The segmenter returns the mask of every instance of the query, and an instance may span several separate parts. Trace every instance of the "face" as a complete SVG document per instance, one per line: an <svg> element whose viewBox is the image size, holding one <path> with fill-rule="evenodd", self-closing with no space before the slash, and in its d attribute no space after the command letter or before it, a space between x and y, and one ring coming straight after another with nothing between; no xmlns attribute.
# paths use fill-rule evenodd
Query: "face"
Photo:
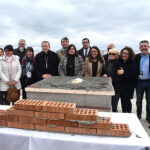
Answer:
<svg viewBox="0 0 150 150"><path fill-rule="evenodd" d="M69 45L69 41L67 40L62 40L61 42L61 46L62 44L63 49L67 49L67 48Z"/></svg>
<svg viewBox="0 0 150 150"><path fill-rule="evenodd" d="M25 48L26 43L23 41L19 41L18 45L20 49L21 48Z"/></svg>
<svg viewBox="0 0 150 150"><path fill-rule="evenodd" d="M140 43L140 47L139 47L141 51L141 53L146 54L148 53L149 46L147 42L142 42L144 43Z"/></svg>
<svg viewBox="0 0 150 150"><path fill-rule="evenodd" d="M45 42L43 43L42 44L42 50L45 54L46 53L50 50L50 46L49 43Z"/></svg>
<svg viewBox="0 0 150 150"><path fill-rule="evenodd" d="M109 53L109 58L110 60L117 59L118 55L114 53Z"/></svg>
<svg viewBox="0 0 150 150"><path fill-rule="evenodd" d="M113 44L109 44L107 48L108 51L108 53L110 49L114 48L114 45Z"/></svg>
<svg viewBox="0 0 150 150"><path fill-rule="evenodd" d="M5 51L5 53L7 57L11 57L13 53L13 51L9 51L7 48Z"/></svg>
<svg viewBox="0 0 150 150"><path fill-rule="evenodd" d="M92 58L97 58L98 55L98 51L94 48L91 49L91 54Z"/></svg>
<svg viewBox="0 0 150 150"><path fill-rule="evenodd" d="M88 40L83 40L82 43L84 48L87 49L90 47L90 44Z"/></svg>
<svg viewBox="0 0 150 150"><path fill-rule="evenodd" d="M26 53L26 56L29 58L33 56L33 52L28 50Z"/></svg>
<svg viewBox="0 0 150 150"><path fill-rule="evenodd" d="M127 61L129 57L129 53L128 50L123 50L122 55L121 56L124 61Z"/></svg>
<svg viewBox="0 0 150 150"><path fill-rule="evenodd" d="M70 54L68 55L74 55L75 53L75 48L72 46L68 53Z"/></svg>
<svg viewBox="0 0 150 150"><path fill-rule="evenodd" d="M4 54L2 50L0 50L0 56L3 56Z"/></svg>

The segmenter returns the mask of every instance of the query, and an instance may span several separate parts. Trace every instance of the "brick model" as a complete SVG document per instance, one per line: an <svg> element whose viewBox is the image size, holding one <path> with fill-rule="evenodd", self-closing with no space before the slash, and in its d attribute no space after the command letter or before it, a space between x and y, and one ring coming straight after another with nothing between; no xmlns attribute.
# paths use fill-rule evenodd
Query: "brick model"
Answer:
<svg viewBox="0 0 150 150"><path fill-rule="evenodd" d="M6 126L16 128L21 128L26 129L50 131L63 132L77 134L103 135L106 136L114 136L129 137L130 135L130 130L128 124L117 124L111 123L111 118L109 117L99 117L98 114L98 110L94 109L80 109L76 108L76 104L74 103L59 102L51 101L30 100L26 100L22 99L23 100L18 100L12 107L6 110L0 110L0 125L2 126Z"/></svg>

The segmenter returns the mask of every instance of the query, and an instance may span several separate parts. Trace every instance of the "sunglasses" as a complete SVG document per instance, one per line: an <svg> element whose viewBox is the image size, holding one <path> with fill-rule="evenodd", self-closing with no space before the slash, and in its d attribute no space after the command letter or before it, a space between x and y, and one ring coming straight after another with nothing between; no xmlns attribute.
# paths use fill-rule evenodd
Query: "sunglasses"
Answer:
<svg viewBox="0 0 150 150"><path fill-rule="evenodd" d="M109 55L111 55L115 56L117 54L113 53L109 53Z"/></svg>

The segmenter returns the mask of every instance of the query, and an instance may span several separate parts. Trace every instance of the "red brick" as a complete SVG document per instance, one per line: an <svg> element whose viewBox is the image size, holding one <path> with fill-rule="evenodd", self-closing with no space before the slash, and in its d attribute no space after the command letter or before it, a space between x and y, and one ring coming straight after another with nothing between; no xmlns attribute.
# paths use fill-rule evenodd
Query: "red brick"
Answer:
<svg viewBox="0 0 150 150"><path fill-rule="evenodd" d="M34 124L41 125L46 125L46 121L48 120L44 119L35 118L34 120Z"/></svg>
<svg viewBox="0 0 150 150"><path fill-rule="evenodd" d="M40 112L35 112L35 117L45 119L64 119L64 114L60 113L54 113Z"/></svg>
<svg viewBox="0 0 150 150"><path fill-rule="evenodd" d="M18 101L14 103L14 108L17 110L22 110L37 111L41 111L43 106L42 106L44 101L37 100L33 100L23 99L22 100L18 100Z"/></svg>
<svg viewBox="0 0 150 150"><path fill-rule="evenodd" d="M0 126L7 126L7 121L3 120L0 120Z"/></svg>
<svg viewBox="0 0 150 150"><path fill-rule="evenodd" d="M110 117L101 117L101 121L100 119L99 121L95 123L90 125L89 123L89 125L81 123L78 124L78 127L85 128L93 128L97 129L95 128L106 129L110 129L111 125L111 121Z"/></svg>
<svg viewBox="0 0 150 150"><path fill-rule="evenodd" d="M64 132L64 126L55 126L41 125L35 125L35 129L39 130L48 131L53 131L60 132Z"/></svg>
<svg viewBox="0 0 150 150"><path fill-rule="evenodd" d="M18 123L19 122L25 123L34 124L34 118L32 117L19 117L18 119Z"/></svg>
<svg viewBox="0 0 150 150"><path fill-rule="evenodd" d="M18 122L18 116L14 116L8 115L8 117L7 121L12 122Z"/></svg>
<svg viewBox="0 0 150 150"><path fill-rule="evenodd" d="M45 102L43 105L43 111L50 112L67 113L73 113L75 111L76 105L75 103L70 103L62 102L48 101L50 102Z"/></svg>
<svg viewBox="0 0 150 150"><path fill-rule="evenodd" d="M98 133L96 131L98 130L94 129L86 129L86 134L94 135Z"/></svg>
<svg viewBox="0 0 150 150"><path fill-rule="evenodd" d="M13 106L11 108L7 109L7 114L10 115L16 115L14 116L18 115L16 116L21 116L34 117L34 111L29 111L19 110L15 110Z"/></svg>
<svg viewBox="0 0 150 150"><path fill-rule="evenodd" d="M84 134L86 134L86 129L85 128L81 128L69 127L65 127L65 132L70 133Z"/></svg>
<svg viewBox="0 0 150 150"><path fill-rule="evenodd" d="M65 119L68 120L78 120L93 121L97 121L98 117L98 110L94 109L76 109L73 114L65 114Z"/></svg>
<svg viewBox="0 0 150 150"><path fill-rule="evenodd" d="M7 115L8 117L7 112L6 110L5 110L0 110L0 120L3 120L7 121Z"/></svg>
<svg viewBox="0 0 150 150"><path fill-rule="evenodd" d="M17 122L8 122L8 127L16 128L27 129L34 129L34 124L21 123Z"/></svg>
<svg viewBox="0 0 150 150"><path fill-rule="evenodd" d="M64 126L68 126L77 127L78 123L77 122L73 122L64 120L47 120L47 124L50 125Z"/></svg>
<svg viewBox="0 0 150 150"><path fill-rule="evenodd" d="M107 129L97 129L97 135L107 136L108 134L108 133Z"/></svg>

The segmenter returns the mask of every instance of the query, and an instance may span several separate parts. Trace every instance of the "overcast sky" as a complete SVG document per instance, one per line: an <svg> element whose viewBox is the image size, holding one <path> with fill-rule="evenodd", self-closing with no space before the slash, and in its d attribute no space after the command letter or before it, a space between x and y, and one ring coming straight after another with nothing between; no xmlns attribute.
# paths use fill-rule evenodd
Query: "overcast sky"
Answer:
<svg viewBox="0 0 150 150"><path fill-rule="evenodd" d="M132 47L137 50L139 41L145 39L150 41L150 0L0 0L0 48L7 44L12 44L16 47L19 39L24 38L27 42L27 46L33 46L35 50L40 50L40 45L43 40L48 40L51 44L51 49L54 50L61 48L60 41L62 37L66 36L70 39L70 43L76 44L77 49L81 48L82 44L81 43L82 39L86 37L90 39L91 45L97 45L101 49L106 49L108 43L114 43L119 50L127 45Z"/></svg>

